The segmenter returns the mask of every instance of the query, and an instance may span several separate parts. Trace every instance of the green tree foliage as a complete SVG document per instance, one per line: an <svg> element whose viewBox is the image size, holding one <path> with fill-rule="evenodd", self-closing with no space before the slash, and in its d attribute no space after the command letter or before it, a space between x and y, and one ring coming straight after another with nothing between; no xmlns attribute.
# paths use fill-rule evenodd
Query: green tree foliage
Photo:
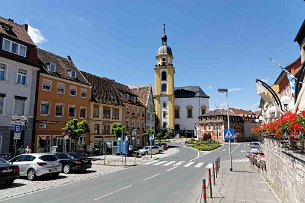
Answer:
<svg viewBox="0 0 305 203"><path fill-rule="evenodd" d="M155 131L150 129L146 130L144 134L146 142L149 142L149 134L151 134L155 135Z"/></svg>
<svg viewBox="0 0 305 203"><path fill-rule="evenodd" d="M120 123L113 123L112 126L112 131L114 135L116 135L117 138L120 138L122 135L122 130L126 130L126 127L124 126Z"/></svg>
<svg viewBox="0 0 305 203"><path fill-rule="evenodd" d="M78 139L81 135L85 133L89 133L90 132L89 125L87 121L78 121L78 119L73 119L67 122L65 127L63 129L62 127L63 133L63 135L68 135L71 139L75 140L79 140Z"/></svg>

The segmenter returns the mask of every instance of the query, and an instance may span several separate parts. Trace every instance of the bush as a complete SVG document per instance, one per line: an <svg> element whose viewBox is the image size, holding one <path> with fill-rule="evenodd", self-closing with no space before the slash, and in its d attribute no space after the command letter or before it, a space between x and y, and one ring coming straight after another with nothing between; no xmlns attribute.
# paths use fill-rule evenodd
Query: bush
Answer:
<svg viewBox="0 0 305 203"><path fill-rule="evenodd" d="M210 151L216 149L221 146L219 142L213 142L209 144L207 143L206 143L199 145L192 145L192 147L200 151Z"/></svg>

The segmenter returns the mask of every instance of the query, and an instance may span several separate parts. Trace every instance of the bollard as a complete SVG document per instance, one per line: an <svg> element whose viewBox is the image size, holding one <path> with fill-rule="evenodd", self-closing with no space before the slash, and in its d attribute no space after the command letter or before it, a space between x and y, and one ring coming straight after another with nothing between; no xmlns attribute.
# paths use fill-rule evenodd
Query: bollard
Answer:
<svg viewBox="0 0 305 203"><path fill-rule="evenodd" d="M211 174L211 170L209 167L209 182L210 194L210 198L214 198L212 196L212 185Z"/></svg>
<svg viewBox="0 0 305 203"><path fill-rule="evenodd" d="M218 166L220 169L220 158L219 156L218 161L219 166Z"/></svg>
<svg viewBox="0 0 305 203"><path fill-rule="evenodd" d="M216 175L216 179L218 175L218 159L216 159L215 163Z"/></svg>
<svg viewBox="0 0 305 203"><path fill-rule="evenodd" d="M215 180L215 164L213 162L213 184L216 185Z"/></svg>
<svg viewBox="0 0 305 203"><path fill-rule="evenodd" d="M203 203L207 203L206 188L206 181L207 180L203 179L202 188L202 197Z"/></svg>

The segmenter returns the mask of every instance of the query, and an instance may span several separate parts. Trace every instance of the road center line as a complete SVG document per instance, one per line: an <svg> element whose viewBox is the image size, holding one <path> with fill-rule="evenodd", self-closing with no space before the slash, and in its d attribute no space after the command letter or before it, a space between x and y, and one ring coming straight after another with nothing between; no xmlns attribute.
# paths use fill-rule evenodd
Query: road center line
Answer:
<svg viewBox="0 0 305 203"><path fill-rule="evenodd" d="M109 193L103 196L99 197L93 200L95 200L95 201L106 197L113 194L128 188L132 186L133 185L129 185L127 186L122 188L115 191Z"/></svg>
<svg viewBox="0 0 305 203"><path fill-rule="evenodd" d="M167 172L172 170L178 167L179 166L175 166L171 168L166 170Z"/></svg>
<svg viewBox="0 0 305 203"><path fill-rule="evenodd" d="M146 181L150 179L159 175L161 174L159 173L157 174L156 174L145 179L143 180Z"/></svg>

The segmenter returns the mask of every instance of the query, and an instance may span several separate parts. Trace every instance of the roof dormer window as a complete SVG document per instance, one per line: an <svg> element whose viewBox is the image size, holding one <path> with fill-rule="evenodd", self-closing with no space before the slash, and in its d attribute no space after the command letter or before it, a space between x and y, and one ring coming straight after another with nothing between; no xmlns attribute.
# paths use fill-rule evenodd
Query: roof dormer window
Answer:
<svg viewBox="0 0 305 203"><path fill-rule="evenodd" d="M5 38L3 38L2 49L3 50L7 51L20 56L26 57L27 49L27 47L18 43L15 42L7 39Z"/></svg>
<svg viewBox="0 0 305 203"><path fill-rule="evenodd" d="M77 74L76 75L76 71L74 70L68 70L68 72L69 76L75 79Z"/></svg>
<svg viewBox="0 0 305 203"><path fill-rule="evenodd" d="M4 30L9 31L10 31L11 27L9 25L5 24L2 25L2 26Z"/></svg>
<svg viewBox="0 0 305 203"><path fill-rule="evenodd" d="M48 71L54 73L56 73L56 64L52 62L50 62L48 66Z"/></svg>

